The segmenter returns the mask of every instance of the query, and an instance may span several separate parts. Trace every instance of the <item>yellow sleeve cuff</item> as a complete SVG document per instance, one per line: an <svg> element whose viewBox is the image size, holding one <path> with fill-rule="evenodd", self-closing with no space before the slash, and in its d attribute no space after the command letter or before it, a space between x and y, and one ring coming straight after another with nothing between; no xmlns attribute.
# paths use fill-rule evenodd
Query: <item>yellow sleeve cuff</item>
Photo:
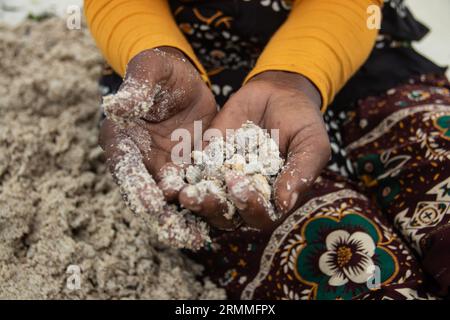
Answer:
<svg viewBox="0 0 450 320"><path fill-rule="evenodd" d="M197 58L192 48L177 26L169 7L167 0L85 0L84 10L89 28L97 44L107 61L116 72L124 76L128 62L136 55L145 50L163 46L175 47L183 52L192 62L196 67L204 80L209 83L207 73Z"/></svg>
<svg viewBox="0 0 450 320"><path fill-rule="evenodd" d="M368 10L369 5L382 5L382 0L354 0L350 1L334 0L297 0L294 4L291 12L287 20L274 35L259 58L255 67L246 78L245 83L257 74L270 70L290 71L301 74L310 80L318 89L322 97L322 111L332 102L335 95L368 57L374 44L378 30L371 29L367 26Z"/></svg>

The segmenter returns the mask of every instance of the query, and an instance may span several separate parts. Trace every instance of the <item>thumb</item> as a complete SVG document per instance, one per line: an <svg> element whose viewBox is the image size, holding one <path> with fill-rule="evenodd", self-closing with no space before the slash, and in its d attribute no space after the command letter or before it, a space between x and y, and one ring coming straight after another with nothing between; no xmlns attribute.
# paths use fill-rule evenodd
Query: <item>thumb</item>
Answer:
<svg viewBox="0 0 450 320"><path fill-rule="evenodd" d="M298 133L290 144L286 163L276 180L275 185L275 203L278 210L285 214L295 209L311 186L319 175L321 171L328 161L330 157L330 149L327 134L312 137L314 138L303 140Z"/></svg>

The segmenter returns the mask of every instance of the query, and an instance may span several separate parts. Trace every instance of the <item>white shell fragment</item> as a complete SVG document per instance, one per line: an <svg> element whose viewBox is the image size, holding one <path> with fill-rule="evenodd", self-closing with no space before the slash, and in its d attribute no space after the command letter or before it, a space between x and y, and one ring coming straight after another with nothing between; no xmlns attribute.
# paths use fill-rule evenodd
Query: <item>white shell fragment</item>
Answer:
<svg viewBox="0 0 450 320"><path fill-rule="evenodd" d="M227 135L226 140L219 137L214 137L203 151L192 151L193 165L187 167L185 175L187 183L198 187L189 189L191 195L202 199L206 193L215 193L219 199L229 202L229 210L225 217L231 219L236 209L225 183L225 175L229 172L246 175L250 180L250 188L259 192L263 197L271 218L277 220L271 201L273 197L272 184L276 175L280 172L284 162L280 155L277 143L263 130L251 122L247 122L232 134ZM233 190L234 195L239 194L239 184Z"/></svg>
<svg viewBox="0 0 450 320"><path fill-rule="evenodd" d="M283 160L280 156L277 144L267 133L251 122L247 122L239 129L225 139L217 137L213 138L203 151L193 151L191 155L193 163L187 166L166 168L161 174L160 187L177 191L183 191L190 197L195 198L201 203L207 195L214 195L221 203L225 204L226 211L224 217L240 225L240 218L236 213L237 204L232 199L246 200L238 196L244 190L257 191L262 197L263 204L272 220L278 219L271 201L273 197L273 191L272 184L283 165ZM115 174L124 197L133 211L144 218L151 231L156 234L161 241L175 248L187 248L197 250L210 241L208 225L198 216L186 209L180 208L176 205L169 205L165 200L162 192L144 166L140 152L131 139L125 139L118 145L123 154L115 169ZM232 190L227 190L225 179L230 174L237 176L246 176L244 180L235 184ZM130 125L125 122L121 125Z"/></svg>

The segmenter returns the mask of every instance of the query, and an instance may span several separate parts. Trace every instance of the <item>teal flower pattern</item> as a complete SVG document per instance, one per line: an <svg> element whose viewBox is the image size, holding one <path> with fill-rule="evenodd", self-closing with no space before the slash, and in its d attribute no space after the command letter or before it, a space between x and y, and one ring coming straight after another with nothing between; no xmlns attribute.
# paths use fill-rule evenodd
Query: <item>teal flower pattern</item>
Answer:
<svg viewBox="0 0 450 320"><path fill-rule="evenodd" d="M398 263L392 253L380 243L381 239L380 232L372 222L359 214L348 214L339 220L329 217L314 218L305 224L303 231L306 242L302 249L298 252L296 270L299 281L314 287L314 294L316 299L349 299L369 291L367 282L373 275L373 271L377 267L379 271L379 278L382 285L394 278L398 271Z"/></svg>

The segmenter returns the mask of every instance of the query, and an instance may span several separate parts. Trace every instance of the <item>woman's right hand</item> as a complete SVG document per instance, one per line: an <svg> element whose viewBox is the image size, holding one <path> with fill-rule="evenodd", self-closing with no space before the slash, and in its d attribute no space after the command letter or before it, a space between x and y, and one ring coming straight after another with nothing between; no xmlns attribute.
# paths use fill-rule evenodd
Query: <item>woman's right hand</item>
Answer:
<svg viewBox="0 0 450 320"><path fill-rule="evenodd" d="M179 141L171 141L171 134L176 129L188 129L193 140L194 121L201 120L203 128L208 128L211 121L217 112L216 103L212 92L201 78L198 71L182 52L174 48L165 47L143 51L131 60L128 65L124 81L116 95L105 99L104 104L107 117L102 123L99 138L100 146L104 149L110 170L115 174L117 163L126 155L124 149L119 147L124 140L129 144L131 140L137 147L129 150L139 150L141 158L148 172L142 172L141 175L150 175L155 178L162 167L171 161L171 152L173 147Z"/></svg>
<svg viewBox="0 0 450 320"><path fill-rule="evenodd" d="M177 197L179 193L171 194L171 190L166 190L156 183L161 167L172 167L171 154L173 146L179 141L171 141L171 135L174 130L182 128L189 132L192 146L194 134L194 121L201 120L203 128L207 128L217 112L216 103L212 92L201 78L197 70L181 51L167 46L142 52L132 59L128 65L124 81L116 95L106 98L103 104L107 118L103 122L100 129L99 143L105 152L108 166L118 182L129 205L136 211L135 206L129 201L133 196L149 214L161 212L162 206L153 204L165 202L163 197Z"/></svg>

